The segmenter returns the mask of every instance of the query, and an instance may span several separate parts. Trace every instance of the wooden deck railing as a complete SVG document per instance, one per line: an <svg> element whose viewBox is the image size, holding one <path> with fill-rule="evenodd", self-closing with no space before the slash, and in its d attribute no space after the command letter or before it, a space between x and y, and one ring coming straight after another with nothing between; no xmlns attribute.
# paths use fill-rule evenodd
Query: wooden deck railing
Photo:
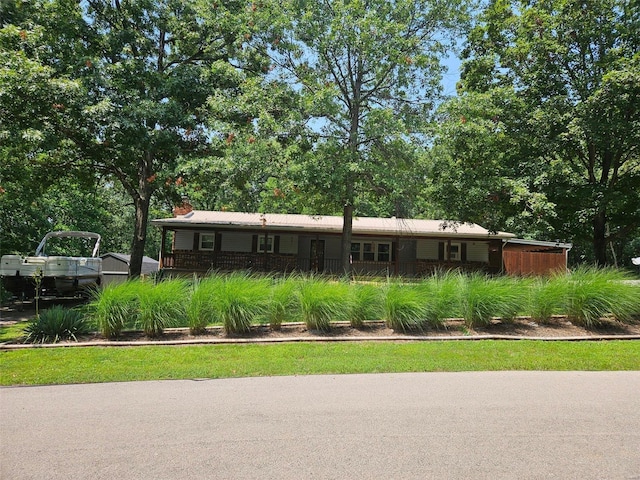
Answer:
<svg viewBox="0 0 640 480"><path fill-rule="evenodd" d="M333 258L325 258L321 265L307 258L301 260L295 255L251 253L176 251L163 255L163 268L170 270L201 272L212 270L230 271L237 270L249 270L265 272L280 272L285 273L295 271L334 274L340 274L342 270L341 259ZM429 275L439 270L457 270L466 272L481 271L492 273L497 273L498 269L490 269L488 264L481 262L444 262L428 260L418 260L411 262L374 262L358 261L352 263L353 273L357 275L396 276L418 277Z"/></svg>

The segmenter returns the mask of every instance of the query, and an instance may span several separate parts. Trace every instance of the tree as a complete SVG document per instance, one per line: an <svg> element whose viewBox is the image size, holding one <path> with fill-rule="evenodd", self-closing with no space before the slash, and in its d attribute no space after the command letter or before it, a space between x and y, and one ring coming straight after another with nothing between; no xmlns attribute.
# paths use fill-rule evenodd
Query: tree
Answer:
<svg viewBox="0 0 640 480"><path fill-rule="evenodd" d="M0 111L11 116L2 126L3 138L19 139L13 151L21 147L24 160L39 157L46 166L71 166L117 179L131 198L135 208L135 220L131 250L130 276L140 275L151 199L161 191L171 189L179 176L178 168L180 159L207 154L213 132L208 128L207 103L215 88L235 81L228 71L242 69L243 74L252 74L258 56L245 46L251 27L245 17L251 9L243 2L208 2L197 0L138 1L70 0L42 0L27 16L11 15L22 20L19 25L4 25L2 55L14 61L0 69ZM25 149L25 138L32 140L32 145ZM31 90L40 93L40 97L31 95Z"/></svg>
<svg viewBox="0 0 640 480"><path fill-rule="evenodd" d="M304 98L304 105L318 136L313 162L302 162L305 177L323 192L329 205L339 205L344 217L342 240L342 268L349 273L352 223L358 191L371 186L371 182L386 176L386 186L401 192L400 179L391 186L394 170L388 170L388 163L382 161L392 151L397 151L400 144L409 145L411 140L420 140L418 133L438 93L441 68L439 60L447 49L447 39L464 21L464 4L455 0L435 1L400 0L391 2L381 0L323 1L283 1L283 14L265 42L273 53L275 73L296 86Z"/></svg>
<svg viewBox="0 0 640 480"><path fill-rule="evenodd" d="M495 88L488 92L468 92L443 104L438 111L434 143L428 154L427 167L428 179L423 197L428 199L437 209L437 216L478 223L493 231L506 230L513 233L538 239L555 239L557 234L551 223L555 218L555 206L538 186L544 184L546 172L544 162L534 157L522 162L529 155L528 144L524 139L523 121L526 117L527 105L510 88ZM520 131L520 137L514 137L512 131Z"/></svg>
<svg viewBox="0 0 640 480"><path fill-rule="evenodd" d="M640 224L640 67L640 18L632 3L616 0L548 0L540 2L493 0L487 6L469 37L461 81L462 96L507 89L523 103L518 121L506 126L505 134L519 143L518 158L510 158L511 165L523 164L538 169L537 178L545 180L527 187L545 195L556 208L556 231L568 231L580 240L589 229L595 260L600 265L607 263L607 244L635 232Z"/></svg>

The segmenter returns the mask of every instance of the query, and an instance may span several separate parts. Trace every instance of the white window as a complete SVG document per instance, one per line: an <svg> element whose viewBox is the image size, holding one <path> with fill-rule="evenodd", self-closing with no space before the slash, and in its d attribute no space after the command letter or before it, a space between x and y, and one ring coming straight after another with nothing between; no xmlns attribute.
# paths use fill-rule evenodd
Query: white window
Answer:
<svg viewBox="0 0 640 480"><path fill-rule="evenodd" d="M450 245L449 258L450 261L460 261L461 259L461 244L457 242L456 243L452 242Z"/></svg>
<svg viewBox="0 0 640 480"><path fill-rule="evenodd" d="M391 243L385 242L353 242L351 246L351 257L352 261L366 261L389 262L391 258Z"/></svg>
<svg viewBox="0 0 640 480"><path fill-rule="evenodd" d="M267 246L266 250L269 254L274 252L274 237L275 236L271 235L266 236ZM265 235L259 235L258 240L257 251L261 253L265 253Z"/></svg>
<svg viewBox="0 0 640 480"><path fill-rule="evenodd" d="M203 234L201 233L199 239L200 237L199 248L201 250L214 250L215 246L215 234Z"/></svg>

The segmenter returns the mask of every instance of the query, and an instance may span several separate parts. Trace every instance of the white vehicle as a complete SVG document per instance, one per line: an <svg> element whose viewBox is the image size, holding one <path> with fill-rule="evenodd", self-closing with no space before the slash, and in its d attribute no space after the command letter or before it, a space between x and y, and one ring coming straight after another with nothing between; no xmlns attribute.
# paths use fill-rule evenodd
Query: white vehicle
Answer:
<svg viewBox="0 0 640 480"><path fill-rule="evenodd" d="M102 260L99 256L100 235L95 233L76 231L58 231L47 233L38 246L34 256L2 255L0 262L0 277L6 290L21 298L33 296L37 285L39 284L42 296L74 296L82 293L89 288L99 286L102 281ZM62 242L75 243L74 247L83 246L84 252L88 256L76 256L56 255L57 245L50 245L58 241Z"/></svg>

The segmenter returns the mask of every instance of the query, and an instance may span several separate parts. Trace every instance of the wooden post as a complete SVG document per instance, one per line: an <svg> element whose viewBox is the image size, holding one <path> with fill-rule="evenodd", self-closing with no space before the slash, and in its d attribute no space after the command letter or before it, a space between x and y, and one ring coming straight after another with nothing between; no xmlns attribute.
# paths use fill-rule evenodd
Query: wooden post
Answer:
<svg viewBox="0 0 640 480"><path fill-rule="evenodd" d="M166 245L166 234L167 230L166 226L163 226L162 229L161 242L161 246L159 256L159 270L162 270L164 267L164 257Z"/></svg>

